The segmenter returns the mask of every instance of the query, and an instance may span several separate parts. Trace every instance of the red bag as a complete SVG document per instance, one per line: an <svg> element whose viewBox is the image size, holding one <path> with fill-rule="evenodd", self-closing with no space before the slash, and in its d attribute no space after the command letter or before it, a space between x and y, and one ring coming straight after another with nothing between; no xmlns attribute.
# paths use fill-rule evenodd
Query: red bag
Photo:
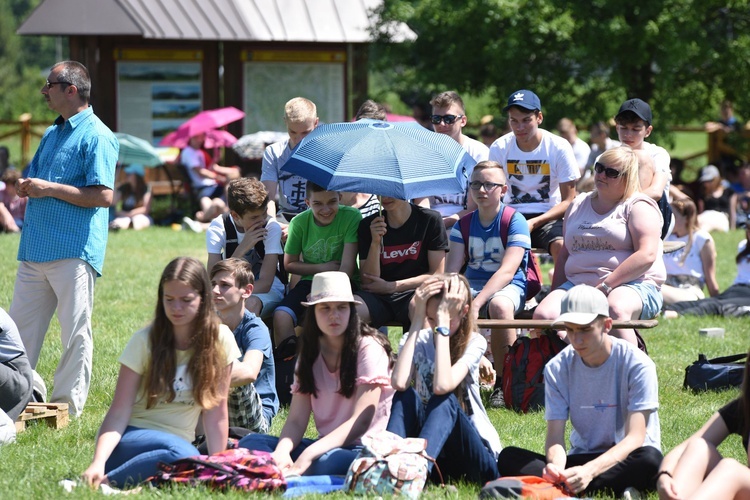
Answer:
<svg viewBox="0 0 750 500"><path fill-rule="evenodd" d="M539 338L519 337L511 347L506 355L502 377L502 388L505 401L507 407L524 413L544 408L544 386L543 373L546 363L568 345L560 339L555 331L545 331Z"/></svg>
<svg viewBox="0 0 750 500"><path fill-rule="evenodd" d="M242 448L226 450L212 455L201 455L177 460L171 464L158 463L159 472L147 480L153 485L160 486L172 484L205 485L209 488L218 490L263 491L286 490L286 482L281 472L270 453L262 451L252 451Z"/></svg>
<svg viewBox="0 0 750 500"><path fill-rule="evenodd" d="M543 282L543 275L538 260L532 251L526 249L527 258L526 281L526 300L529 300L536 296L541 290ZM512 217L516 210L505 204L502 209L499 231L503 246L507 248L509 225ZM464 259L466 263L469 260L468 245L470 233L471 217L477 212L472 212L462 217L459 221L459 227L464 244Z"/></svg>
<svg viewBox="0 0 750 500"><path fill-rule="evenodd" d="M564 484L553 484L539 477L533 476L511 476L500 478L489 482L480 490L479 498L495 498L545 500L552 500L572 496L566 489Z"/></svg>

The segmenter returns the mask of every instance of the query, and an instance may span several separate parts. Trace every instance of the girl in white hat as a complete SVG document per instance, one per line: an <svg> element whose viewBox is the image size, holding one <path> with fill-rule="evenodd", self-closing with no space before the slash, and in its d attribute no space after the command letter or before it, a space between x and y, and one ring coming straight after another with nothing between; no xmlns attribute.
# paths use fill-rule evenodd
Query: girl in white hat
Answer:
<svg viewBox="0 0 750 500"><path fill-rule="evenodd" d="M271 451L277 463L286 476L301 475L344 475L362 447L360 437L386 428L390 414L391 400L394 392L390 385L392 352L388 339L377 331L363 324L356 313L355 305L360 303L353 298L348 275L342 272L332 271L315 274L309 300L301 304L314 308L314 314L306 314L300 341L299 354L292 391L293 395L287 419L279 437L257 434L247 435L238 445L247 449ZM316 440L303 438L311 412L319 435Z"/></svg>

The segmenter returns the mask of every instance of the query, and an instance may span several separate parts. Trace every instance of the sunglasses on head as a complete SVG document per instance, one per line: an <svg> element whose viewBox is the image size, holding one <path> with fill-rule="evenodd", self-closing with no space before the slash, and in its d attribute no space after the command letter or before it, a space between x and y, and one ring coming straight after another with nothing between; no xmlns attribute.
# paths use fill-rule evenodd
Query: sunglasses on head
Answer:
<svg viewBox="0 0 750 500"><path fill-rule="evenodd" d="M445 115L431 115L431 122L436 125L441 123L441 121L447 125L451 125L464 116L465 115L455 115L447 114Z"/></svg>
<svg viewBox="0 0 750 500"><path fill-rule="evenodd" d="M615 179L623 175L623 172L613 168L607 167L600 163L596 161L594 168L595 172L598 174L604 173L607 178Z"/></svg>

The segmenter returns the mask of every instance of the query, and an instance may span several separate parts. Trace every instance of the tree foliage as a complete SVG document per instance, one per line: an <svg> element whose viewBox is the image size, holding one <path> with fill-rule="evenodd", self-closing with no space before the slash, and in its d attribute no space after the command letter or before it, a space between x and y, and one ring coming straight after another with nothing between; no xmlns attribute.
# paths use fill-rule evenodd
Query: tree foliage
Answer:
<svg viewBox="0 0 750 500"><path fill-rule="evenodd" d="M719 101L724 98L732 99L740 116L750 119L750 94L745 91L750 70L750 9L746 0L632 0L628 3L603 0L385 0L378 13L380 25L390 25L394 22L405 22L419 37L413 42L392 45L385 36L374 50L374 63L390 77L389 87L402 94L418 88L427 92L451 88L460 92L491 93L500 108L511 91L528 87L539 94L548 120L570 115L583 123L611 117L624 99L639 97L653 104L656 128L717 118Z"/></svg>
<svg viewBox="0 0 750 500"><path fill-rule="evenodd" d="M55 37L17 36L15 31L41 0L1 0L0 5L0 67L3 71L3 75L0 79L0 120L16 120L22 113L31 112L34 120L50 120L55 116L47 107L40 90L45 81L49 67L55 62Z"/></svg>

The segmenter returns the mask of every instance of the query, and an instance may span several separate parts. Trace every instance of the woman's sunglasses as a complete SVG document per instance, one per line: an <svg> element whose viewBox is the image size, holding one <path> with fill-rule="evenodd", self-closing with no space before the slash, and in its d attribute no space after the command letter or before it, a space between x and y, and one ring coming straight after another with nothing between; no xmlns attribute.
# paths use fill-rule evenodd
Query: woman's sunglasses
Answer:
<svg viewBox="0 0 750 500"><path fill-rule="evenodd" d="M623 172L613 168L607 167L600 163L596 161L594 168L595 172L598 174L604 173L607 178L615 179L623 175Z"/></svg>

